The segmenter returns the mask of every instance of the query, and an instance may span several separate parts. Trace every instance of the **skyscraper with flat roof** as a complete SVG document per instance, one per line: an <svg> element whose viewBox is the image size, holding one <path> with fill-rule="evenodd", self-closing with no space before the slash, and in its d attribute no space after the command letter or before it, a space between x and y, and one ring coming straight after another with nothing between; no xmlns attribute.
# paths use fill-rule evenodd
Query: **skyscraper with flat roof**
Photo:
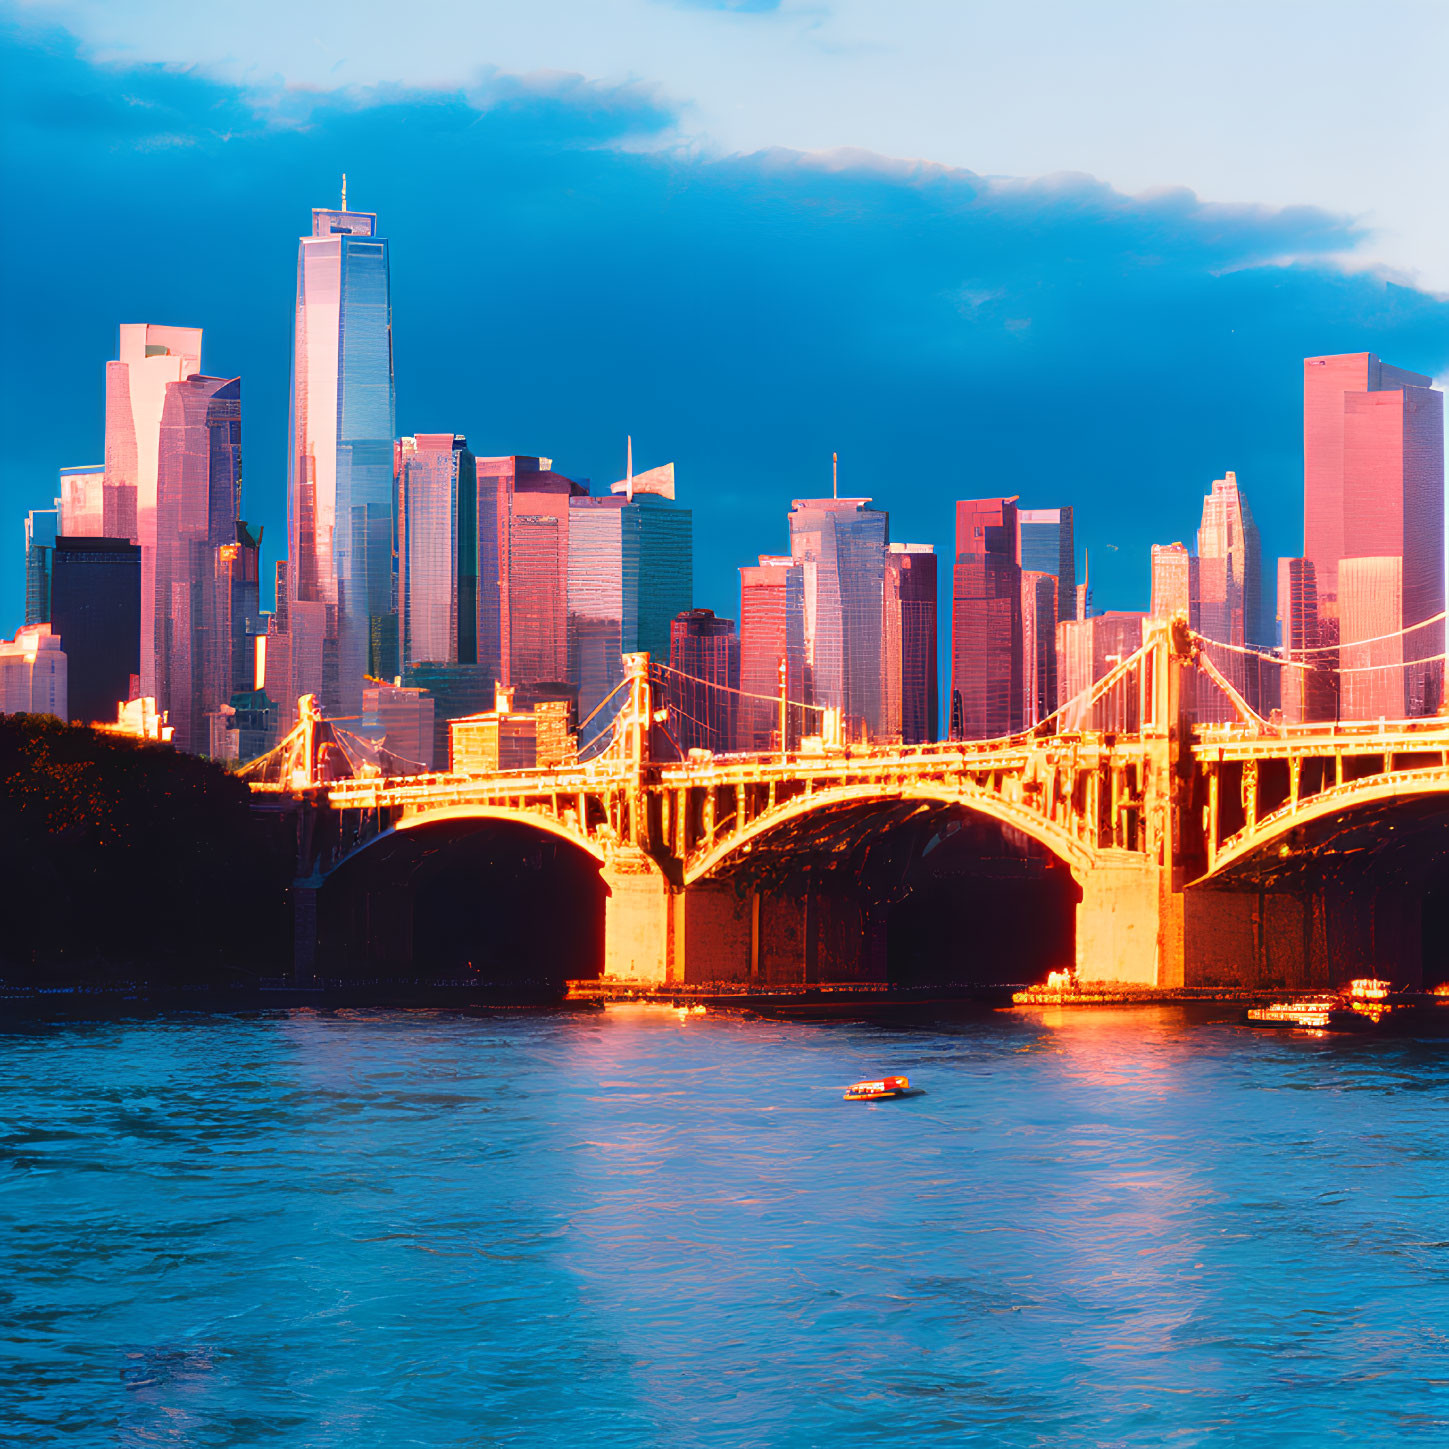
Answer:
<svg viewBox="0 0 1449 1449"><path fill-rule="evenodd" d="M1388 595L1398 589L1397 631L1403 631L1403 661L1382 666L1402 679L1402 711L1411 715L1435 712L1442 693L1443 623L1423 623L1443 610L1443 398L1426 376L1390 366L1369 352L1308 358L1304 362L1305 556L1315 565L1320 644L1346 647L1366 637L1355 632L1370 620L1383 621ZM1341 718L1356 718L1358 709L1394 712L1392 698L1345 681L1340 693ZM1347 559L1401 560L1395 585L1392 565L1364 565L1351 571L1351 587L1364 592L1350 600L1342 566ZM1344 670L1366 668L1376 675L1381 666L1342 654L1337 662Z"/></svg>
<svg viewBox="0 0 1449 1449"><path fill-rule="evenodd" d="M992 738L1016 732L1022 728L1023 682L1021 592L1021 567L1017 557L1017 501L1014 497L958 501L956 508L956 554L953 601L952 658L953 716L964 739Z"/></svg>
<svg viewBox="0 0 1449 1449"><path fill-rule="evenodd" d="M47 623L41 622L20 628L13 641L0 640L0 713L26 713L49 714L63 721L68 720L67 661L59 634Z"/></svg>
<svg viewBox="0 0 1449 1449"><path fill-rule="evenodd" d="M742 693L739 728L739 747L750 752L796 747L803 734L817 732L818 712L799 707L813 703L805 647L805 601L804 564L792 557L760 556L758 565L741 567L740 652L740 688ZM780 664L785 663L786 739L780 740Z"/></svg>
<svg viewBox="0 0 1449 1449"><path fill-rule="evenodd" d="M139 673L141 550L127 539L59 535L53 555L51 628L60 636L67 659L67 692L70 717L80 723L113 724L119 707L132 699L132 685Z"/></svg>
<svg viewBox="0 0 1449 1449"><path fill-rule="evenodd" d="M157 708L168 714L177 747L201 755L211 747L208 715L219 711L235 690L231 563L222 551L237 544L241 481L241 420L240 381L192 374L187 380L168 384L159 432L153 610Z"/></svg>
<svg viewBox="0 0 1449 1449"><path fill-rule="evenodd" d="M1198 630L1215 644L1204 645L1207 656L1251 707L1259 706L1258 660L1236 651L1263 643L1261 611L1262 587L1259 531L1232 471L1214 482L1204 501L1197 548ZM1197 693L1196 716L1199 722L1227 722L1237 719L1236 709L1218 687L1206 683Z"/></svg>
<svg viewBox="0 0 1449 1449"><path fill-rule="evenodd" d="M588 496L588 487L554 471L550 459L514 458L513 462L507 577L509 656L506 682L515 685L569 680L568 616L569 612L570 500ZM486 579L480 586L480 594L487 591Z"/></svg>
<svg viewBox="0 0 1449 1449"><path fill-rule="evenodd" d="M157 521L160 434L168 387L201 372L202 329L141 323L120 325L118 359L107 364L105 411L105 489L113 493L123 513L134 497L135 536L141 548L140 688L143 696L157 695L156 615Z"/></svg>
<svg viewBox="0 0 1449 1449"><path fill-rule="evenodd" d="M395 412L388 245L377 233L376 214L316 208L310 236L299 239L288 466L290 601L317 607L291 615L293 624L320 635L320 651L311 640L293 649L291 694L316 693L330 714L359 715L364 677L383 663L374 657L395 630L393 592Z"/></svg>
<svg viewBox="0 0 1449 1449"><path fill-rule="evenodd" d="M116 538L138 542L134 485L108 483L103 464L60 469L60 532L68 536Z"/></svg>
<svg viewBox="0 0 1449 1449"><path fill-rule="evenodd" d="M60 509L57 499L55 507L47 510L32 510L25 519L25 624L30 625L48 622L50 615L53 553L59 531Z"/></svg>
<svg viewBox="0 0 1449 1449"><path fill-rule="evenodd" d="M791 557L801 564L804 594L804 645L814 704L839 708L848 733L882 734L882 649L883 597L889 516L865 499L794 499L790 516Z"/></svg>
<svg viewBox="0 0 1449 1449"><path fill-rule="evenodd" d="M1059 610L1059 579L1053 574L1024 569L1021 574L1022 654L1022 677L1023 689L1022 728L1029 728L1049 718L1057 708L1056 632Z"/></svg>
<svg viewBox="0 0 1449 1449"><path fill-rule="evenodd" d="M939 736L937 641L938 584L936 556L932 544L889 543L885 557L882 638L882 738L911 745L935 741Z"/></svg>
<svg viewBox="0 0 1449 1449"><path fill-rule="evenodd" d="M478 529L476 516L478 493L473 457L462 434L440 433L401 438L397 444L398 499L398 595L402 669L420 662L477 664Z"/></svg>
<svg viewBox="0 0 1449 1449"><path fill-rule="evenodd" d="M1069 506L1052 509L1018 509L1019 562L1023 570L1057 576L1059 619L1074 618L1076 581L1075 569L1074 510Z"/></svg>
<svg viewBox="0 0 1449 1449"><path fill-rule="evenodd" d="M739 699L740 643L733 620L717 617L711 609L684 610L672 621L670 663L671 670L665 695L670 712L670 724L680 749L686 756L695 747L721 753L734 749Z"/></svg>

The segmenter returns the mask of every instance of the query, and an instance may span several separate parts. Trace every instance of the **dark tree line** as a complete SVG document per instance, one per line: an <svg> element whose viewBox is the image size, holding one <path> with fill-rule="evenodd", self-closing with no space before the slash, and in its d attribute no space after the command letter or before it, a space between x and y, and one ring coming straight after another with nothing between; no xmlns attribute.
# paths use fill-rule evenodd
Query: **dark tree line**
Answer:
<svg viewBox="0 0 1449 1449"><path fill-rule="evenodd" d="M277 825L251 811L248 786L221 765L162 745L144 743L35 715L0 715L0 977L12 985L79 984L121 981L218 986L286 972L290 965L288 888L292 873L291 842Z"/></svg>

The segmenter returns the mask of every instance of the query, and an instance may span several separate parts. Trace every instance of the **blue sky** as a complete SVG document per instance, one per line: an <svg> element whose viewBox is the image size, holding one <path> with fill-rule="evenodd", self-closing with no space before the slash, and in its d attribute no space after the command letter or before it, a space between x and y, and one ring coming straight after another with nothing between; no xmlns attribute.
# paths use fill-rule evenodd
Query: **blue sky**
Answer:
<svg viewBox="0 0 1449 1449"><path fill-rule="evenodd" d="M266 526L269 559L283 549L286 399L295 239L347 170L351 204L378 211L392 243L399 429L464 431L479 452L541 452L601 484L620 474L627 432L641 467L673 458L698 520L697 601L734 614L738 565L783 545L788 499L829 488L829 453L840 451L842 487L891 509L893 536L949 548L952 499L1007 491L1038 507L1074 502L1102 606L1144 606L1149 544L1190 537L1210 480L1236 468L1274 556L1301 547L1300 357L1363 348L1436 375L1449 359L1439 172L1446 106L1425 68L1445 29L1441 7L1390 3L1370 27L1339 6L1039 6L1030 31L988 6L670 4L662 0L465 7L341 5L253 3L245 7L68 3L12 5L0 41L1 276L0 507L13 543L0 551L0 632L21 613L20 517L53 496L55 469L101 457L102 370L122 320L203 325L208 371L243 376L246 513Z"/></svg>

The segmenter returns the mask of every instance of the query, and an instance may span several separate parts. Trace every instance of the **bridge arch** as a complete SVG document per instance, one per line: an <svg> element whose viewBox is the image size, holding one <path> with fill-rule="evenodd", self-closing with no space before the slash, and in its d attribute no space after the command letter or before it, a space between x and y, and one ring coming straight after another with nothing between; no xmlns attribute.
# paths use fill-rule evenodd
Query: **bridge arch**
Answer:
<svg viewBox="0 0 1449 1449"><path fill-rule="evenodd" d="M406 813L389 828L355 847L325 876L317 893L318 974L329 979L407 982L412 993L437 982L476 988L479 1001L503 1003L555 1000L564 980L598 976L603 970L605 887L600 873L603 851L568 823L539 810L463 805Z"/></svg>
<svg viewBox="0 0 1449 1449"><path fill-rule="evenodd" d="M946 807L958 807L1023 834L1066 865L1079 878L1094 866L1094 853L1077 836L1027 804L1007 799L1001 792L978 788L928 784L904 786L859 784L813 792L761 813L745 826L691 853L684 863L683 877L686 885L701 881L764 837L810 816L844 807L885 807L911 801Z"/></svg>

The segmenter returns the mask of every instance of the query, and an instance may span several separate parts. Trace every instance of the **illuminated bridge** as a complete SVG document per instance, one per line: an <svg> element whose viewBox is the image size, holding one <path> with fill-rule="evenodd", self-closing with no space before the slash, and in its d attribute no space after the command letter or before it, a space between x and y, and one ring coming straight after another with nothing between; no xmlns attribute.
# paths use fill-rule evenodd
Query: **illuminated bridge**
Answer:
<svg viewBox="0 0 1449 1449"><path fill-rule="evenodd" d="M300 872L296 891L299 971L331 975L431 970L611 977L651 983L1022 982L1074 962L1082 978L1167 986L1319 986L1374 973L1406 981L1449 975L1433 949L1424 957L1424 902L1432 916L1449 875L1449 719L1288 727L1267 723L1248 708L1180 620L1162 625L1076 704L1078 719L1108 714L1133 728L1058 730L1062 720L1006 740L659 761L649 756L656 696L646 655L629 656L625 696L607 747L586 764L479 776L358 777L315 784L319 721L307 717L289 739L291 787L255 787L298 813ZM1206 677L1235 703L1235 724L1185 725L1186 693Z"/></svg>

